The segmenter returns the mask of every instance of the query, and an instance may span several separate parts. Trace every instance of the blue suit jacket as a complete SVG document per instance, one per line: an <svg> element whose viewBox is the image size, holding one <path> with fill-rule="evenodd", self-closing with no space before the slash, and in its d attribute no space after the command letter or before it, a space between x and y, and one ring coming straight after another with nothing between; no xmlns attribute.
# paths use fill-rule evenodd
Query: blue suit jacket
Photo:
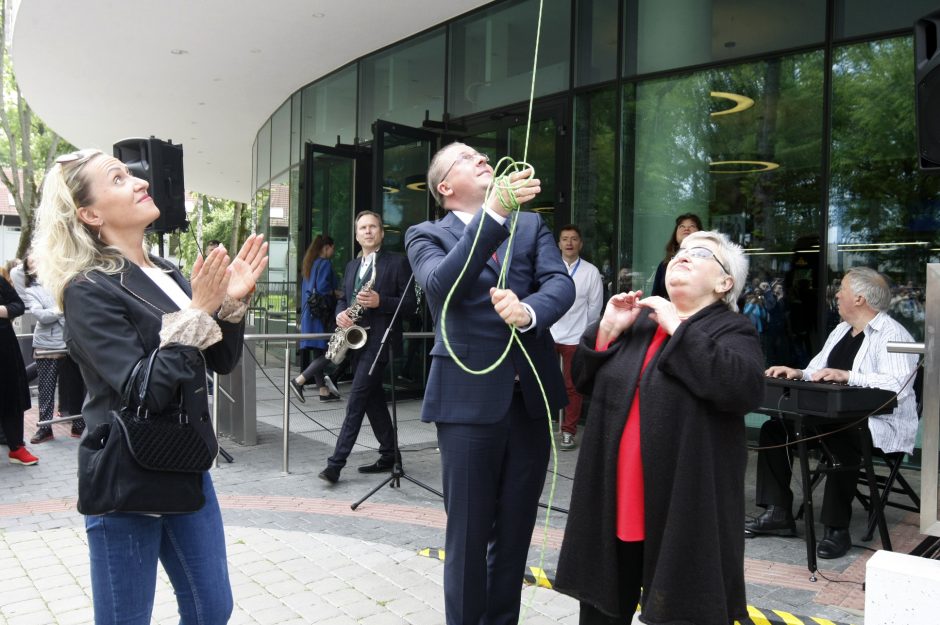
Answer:
<svg viewBox="0 0 940 625"><path fill-rule="evenodd" d="M424 399L422 420L428 422L485 424L499 421L507 413L513 394L514 379L518 374L528 414L533 418L545 418L544 402L532 369L515 343L506 359L491 373L474 376L461 370L450 356L443 342L441 318L445 298L458 279L478 230L479 238L462 280L457 285L446 312L446 333L455 355L466 365L476 370L487 367L499 357L510 339L510 328L494 310L488 290L496 285L501 263L508 263L506 286L535 311L536 326L520 336L544 386L552 415L567 403L564 384L549 328L569 309L575 299L575 290L552 234L536 213L519 213L515 239L508 261L506 255L510 224L501 225L480 210L467 226L451 212L438 221L418 224L407 231L405 241L408 257L419 285L424 289L435 324L435 342L431 352L433 359ZM492 258L494 252L498 253L499 263Z"/></svg>

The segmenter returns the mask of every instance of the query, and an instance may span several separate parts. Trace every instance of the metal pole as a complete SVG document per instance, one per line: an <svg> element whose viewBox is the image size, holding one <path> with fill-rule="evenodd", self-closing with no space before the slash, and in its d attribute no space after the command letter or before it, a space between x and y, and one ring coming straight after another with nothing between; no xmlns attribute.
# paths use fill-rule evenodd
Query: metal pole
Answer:
<svg viewBox="0 0 940 625"><path fill-rule="evenodd" d="M211 419L213 430L218 439L218 401L220 392L219 381L217 372L213 371L212 373L213 395L211 414ZM218 458L219 454L217 454L215 458L214 466L218 468L219 464Z"/></svg>
<svg viewBox="0 0 940 625"><path fill-rule="evenodd" d="M282 440L283 449L282 474L286 475L289 474L289 418L290 396L289 384L290 378L290 348L291 344L290 340L285 340L284 362L283 411L283 442Z"/></svg>

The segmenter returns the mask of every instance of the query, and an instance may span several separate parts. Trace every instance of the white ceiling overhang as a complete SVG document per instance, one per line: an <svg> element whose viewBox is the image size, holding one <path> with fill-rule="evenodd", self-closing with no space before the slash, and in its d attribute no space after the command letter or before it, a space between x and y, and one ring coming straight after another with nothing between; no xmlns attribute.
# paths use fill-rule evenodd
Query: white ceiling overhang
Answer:
<svg viewBox="0 0 940 625"><path fill-rule="evenodd" d="M264 122L294 91L355 59L488 3L480 0L272 0L268 2L241 0L26 0L16 7L11 54L18 83L31 108L47 125L77 147L99 147L109 152L112 144L122 138L155 136L183 145L186 187L190 190L241 201L250 199L251 150L255 135Z"/></svg>

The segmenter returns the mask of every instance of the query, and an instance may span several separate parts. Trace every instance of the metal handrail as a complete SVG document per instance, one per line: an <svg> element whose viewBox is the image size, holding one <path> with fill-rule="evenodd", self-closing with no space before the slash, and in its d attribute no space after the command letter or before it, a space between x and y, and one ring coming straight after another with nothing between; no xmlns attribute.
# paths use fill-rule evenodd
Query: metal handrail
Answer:
<svg viewBox="0 0 940 625"><path fill-rule="evenodd" d="M248 342L261 341L285 341L284 364L282 422L282 475L289 475L289 459L290 395L289 391L290 377L290 368L291 344L301 340L316 339L329 339L333 333L267 333L263 334L244 334L244 341ZM402 332L403 338L434 338L435 332Z"/></svg>

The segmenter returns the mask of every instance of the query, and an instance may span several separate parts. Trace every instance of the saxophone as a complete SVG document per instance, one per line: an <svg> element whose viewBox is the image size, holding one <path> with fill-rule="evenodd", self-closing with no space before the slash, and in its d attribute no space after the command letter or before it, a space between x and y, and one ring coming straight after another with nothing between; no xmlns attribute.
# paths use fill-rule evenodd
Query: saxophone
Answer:
<svg viewBox="0 0 940 625"><path fill-rule="evenodd" d="M368 336L366 330L355 324L364 312L364 307L356 301L347 309L346 314L352 320L353 325L347 328L337 327L329 341L326 353L326 358L336 365L340 364L345 358L348 350L360 349L366 344ZM377 261L373 260L372 274L368 281L362 285L360 291L370 291L374 284L377 273Z"/></svg>

